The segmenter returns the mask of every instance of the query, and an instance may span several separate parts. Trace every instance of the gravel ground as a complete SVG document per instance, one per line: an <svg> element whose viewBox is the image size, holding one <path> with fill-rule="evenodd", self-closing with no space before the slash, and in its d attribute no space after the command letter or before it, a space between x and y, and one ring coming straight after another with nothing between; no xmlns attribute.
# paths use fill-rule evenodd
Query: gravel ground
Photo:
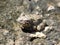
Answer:
<svg viewBox="0 0 60 45"><path fill-rule="evenodd" d="M0 45L60 45L60 0L0 0ZM30 33L26 33L22 31L21 26L22 25L15 20L20 16L21 13L23 13L24 11L24 13L29 15L30 14L39 14L40 15L41 13L45 20L46 19L47 20L47 24L50 25L52 22L53 24L54 30L47 30L46 32L42 31L45 35L46 34L47 37L45 38L39 38L31 37L33 38L29 37Z"/></svg>

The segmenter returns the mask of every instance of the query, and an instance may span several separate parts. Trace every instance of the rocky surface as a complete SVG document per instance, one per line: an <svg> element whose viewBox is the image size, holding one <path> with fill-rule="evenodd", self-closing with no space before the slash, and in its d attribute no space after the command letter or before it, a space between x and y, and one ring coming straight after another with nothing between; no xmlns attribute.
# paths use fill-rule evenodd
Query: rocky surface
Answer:
<svg viewBox="0 0 60 45"><path fill-rule="evenodd" d="M0 45L60 45L60 0L0 0ZM22 23L23 24L28 27L30 28L27 28L22 25L21 25L21 21ZM43 26L45 25L45 23L49 26ZM44 24L43 21L43 20L46 20ZM22 15L23 15L23 17L19 17ZM29 32L31 29L32 33L30 32ZM37 30L35 32L32 30ZM26 29L27 30L29 31L27 33ZM44 27L44 29L42 28L40 27ZM17 22L18 17L19 19ZM45 38L42 37L46 36L45 37ZM18 22L19 20L20 22ZM42 25L43 23L44 25ZM23 31L24 29L25 31ZM41 20L38 20L39 19ZM26 24L27 23L29 24ZM35 25L32 25L33 24Z"/></svg>

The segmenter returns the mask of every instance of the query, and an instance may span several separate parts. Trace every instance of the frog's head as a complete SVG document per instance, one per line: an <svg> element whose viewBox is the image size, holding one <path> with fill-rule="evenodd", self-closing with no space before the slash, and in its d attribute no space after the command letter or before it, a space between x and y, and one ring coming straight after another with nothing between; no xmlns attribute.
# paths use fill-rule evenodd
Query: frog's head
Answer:
<svg viewBox="0 0 60 45"><path fill-rule="evenodd" d="M24 14L23 12L17 19L16 21L20 23L21 24L26 24L31 22L31 20L29 16Z"/></svg>

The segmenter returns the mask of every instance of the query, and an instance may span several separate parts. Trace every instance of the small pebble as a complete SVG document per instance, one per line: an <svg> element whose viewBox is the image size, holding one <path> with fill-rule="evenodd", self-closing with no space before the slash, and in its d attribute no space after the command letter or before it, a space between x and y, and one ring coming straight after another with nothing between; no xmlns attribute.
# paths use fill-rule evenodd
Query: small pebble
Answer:
<svg viewBox="0 0 60 45"><path fill-rule="evenodd" d="M30 37L35 37L42 38L46 38L46 35L44 33L40 32L36 32L35 34L30 34Z"/></svg>
<svg viewBox="0 0 60 45"><path fill-rule="evenodd" d="M44 31L47 31L53 29L53 27L52 26L48 26L46 27L45 27Z"/></svg>
<svg viewBox="0 0 60 45"><path fill-rule="evenodd" d="M40 32L40 30L45 28L46 22L46 20L42 20L44 21L37 26L37 30L39 30Z"/></svg>
<svg viewBox="0 0 60 45"><path fill-rule="evenodd" d="M4 30L3 34L6 35L10 32L8 30Z"/></svg>
<svg viewBox="0 0 60 45"><path fill-rule="evenodd" d="M56 9L55 8L55 7L51 5L50 4L47 10L48 11Z"/></svg>
<svg viewBox="0 0 60 45"><path fill-rule="evenodd" d="M40 9L39 5L38 7L37 5L36 9Z"/></svg>

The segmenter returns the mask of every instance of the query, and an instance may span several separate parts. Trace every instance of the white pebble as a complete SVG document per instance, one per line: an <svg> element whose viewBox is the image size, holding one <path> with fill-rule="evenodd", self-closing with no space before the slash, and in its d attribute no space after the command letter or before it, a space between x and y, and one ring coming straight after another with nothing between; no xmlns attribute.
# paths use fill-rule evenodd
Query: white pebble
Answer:
<svg viewBox="0 0 60 45"><path fill-rule="evenodd" d="M4 30L3 34L6 35L10 32L8 30Z"/></svg>
<svg viewBox="0 0 60 45"><path fill-rule="evenodd" d="M46 20L44 19L42 23L46 24Z"/></svg>
<svg viewBox="0 0 60 45"><path fill-rule="evenodd" d="M44 33L40 32L36 32L36 36L42 38L46 38L46 35Z"/></svg>
<svg viewBox="0 0 60 45"><path fill-rule="evenodd" d="M50 5L47 10L48 11L55 9L55 7L51 5Z"/></svg>
<svg viewBox="0 0 60 45"><path fill-rule="evenodd" d="M48 26L46 27L45 27L44 31L50 30L48 29L51 27Z"/></svg>
<svg viewBox="0 0 60 45"><path fill-rule="evenodd" d="M45 14L46 17L50 16L50 14Z"/></svg>
<svg viewBox="0 0 60 45"><path fill-rule="evenodd" d="M37 30L41 30L41 28L38 24L37 29Z"/></svg>
<svg viewBox="0 0 60 45"><path fill-rule="evenodd" d="M53 29L53 27L52 26L48 26L46 27L45 27L44 31L47 31Z"/></svg>
<svg viewBox="0 0 60 45"><path fill-rule="evenodd" d="M34 34L31 34L28 36L33 37L38 37Z"/></svg>
<svg viewBox="0 0 60 45"><path fill-rule="evenodd" d="M42 38L46 38L46 35L44 33L40 32L36 32L35 34L31 34L30 37L37 37Z"/></svg>
<svg viewBox="0 0 60 45"><path fill-rule="evenodd" d="M46 23L46 20L42 20L44 21L37 26L37 30L40 30L44 28Z"/></svg>
<svg viewBox="0 0 60 45"><path fill-rule="evenodd" d="M36 9L40 9L41 8L37 5Z"/></svg>

